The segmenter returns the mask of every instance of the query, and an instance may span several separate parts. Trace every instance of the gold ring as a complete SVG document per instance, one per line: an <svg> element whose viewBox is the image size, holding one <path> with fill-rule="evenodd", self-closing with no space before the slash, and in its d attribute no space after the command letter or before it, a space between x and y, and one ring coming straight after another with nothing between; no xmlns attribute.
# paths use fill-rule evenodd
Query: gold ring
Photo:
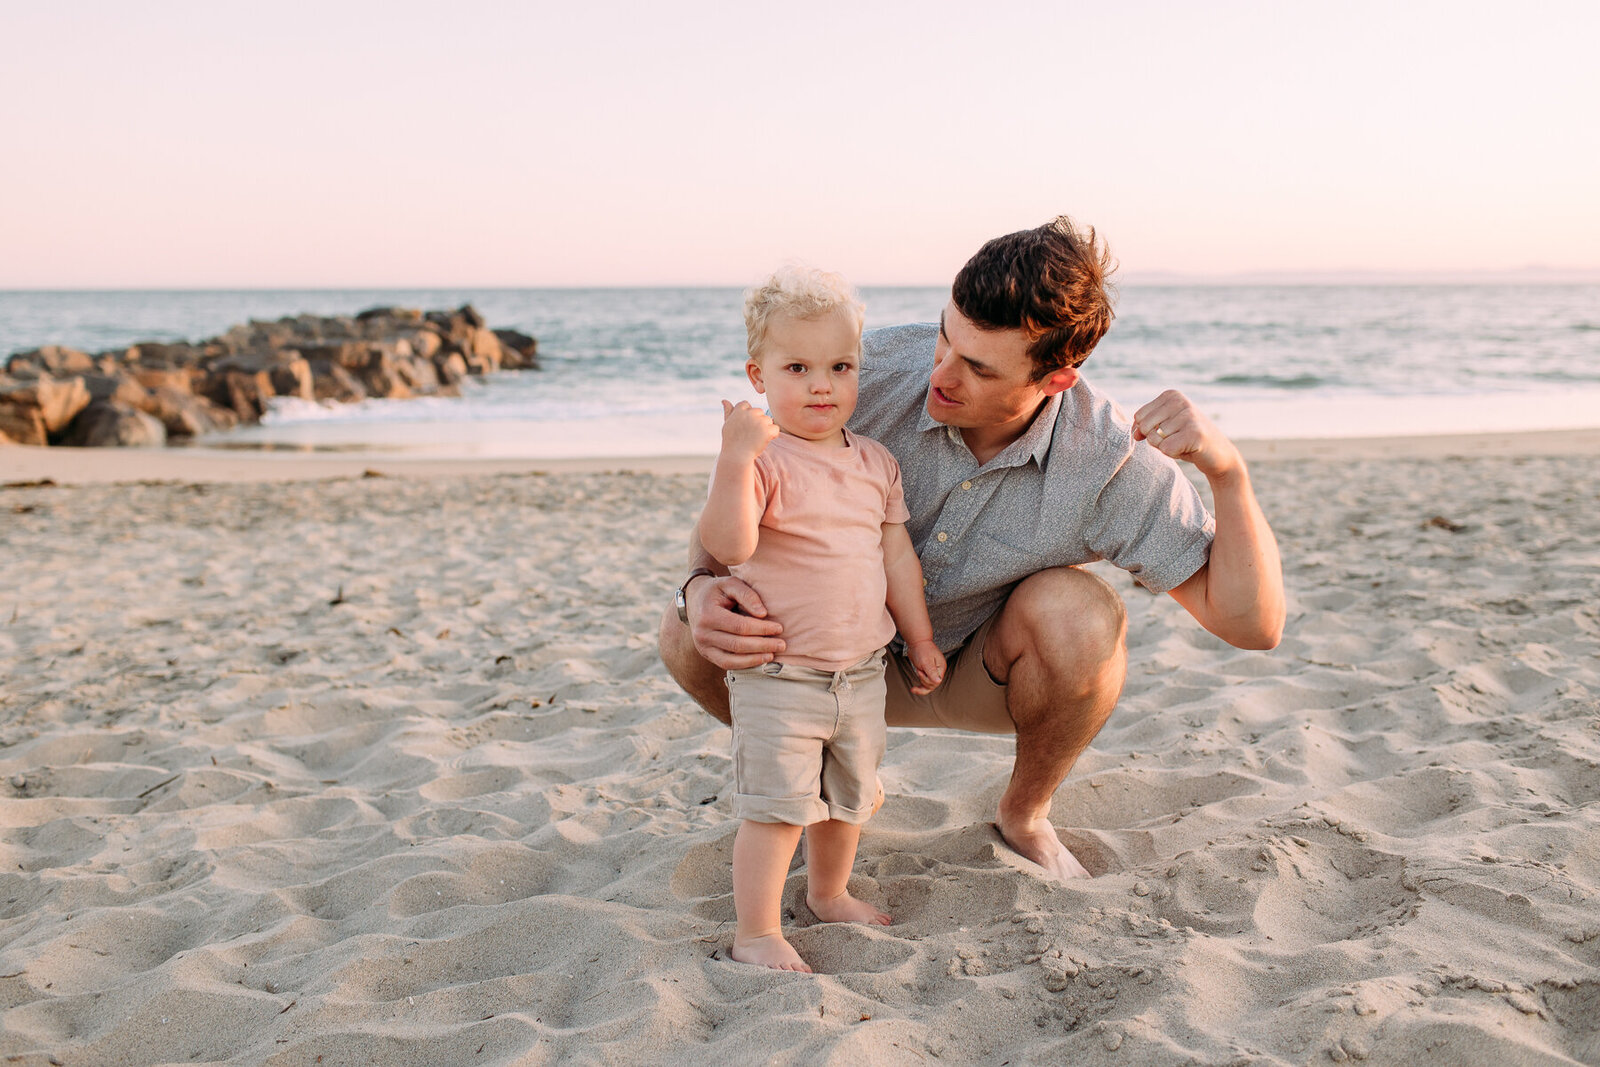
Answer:
<svg viewBox="0 0 1600 1067"><path fill-rule="evenodd" d="M1155 435L1160 439L1164 440L1169 435L1161 426L1157 426L1154 431Z"/></svg>

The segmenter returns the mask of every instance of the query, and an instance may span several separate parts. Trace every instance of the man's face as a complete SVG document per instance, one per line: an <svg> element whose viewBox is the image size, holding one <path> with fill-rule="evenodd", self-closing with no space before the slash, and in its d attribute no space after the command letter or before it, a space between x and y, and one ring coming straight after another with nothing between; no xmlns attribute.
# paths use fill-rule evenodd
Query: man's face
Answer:
<svg viewBox="0 0 1600 1067"><path fill-rule="evenodd" d="M808 440L835 444L843 442L842 428L856 407L860 358L860 330L854 317L843 311L835 311L816 318L802 319L786 315L775 316L769 323L759 359L749 360L746 370L755 389L766 396L772 418L783 431Z"/></svg>
<svg viewBox="0 0 1600 1067"><path fill-rule="evenodd" d="M1040 383L1031 380L1034 366L1027 353L1028 342L1021 329L981 330L960 312L951 301L943 312L926 402L927 413L938 422L963 429L983 429L1020 435L1048 397L1071 386L1078 379L1076 370L1060 371Z"/></svg>

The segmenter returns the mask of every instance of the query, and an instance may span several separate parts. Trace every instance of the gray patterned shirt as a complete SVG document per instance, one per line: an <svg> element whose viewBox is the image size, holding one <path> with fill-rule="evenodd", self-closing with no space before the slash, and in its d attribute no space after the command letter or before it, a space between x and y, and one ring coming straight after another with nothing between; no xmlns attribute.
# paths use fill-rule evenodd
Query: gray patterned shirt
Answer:
<svg viewBox="0 0 1600 1067"><path fill-rule="evenodd" d="M995 612L1020 580L1043 569L1105 559L1126 570L1151 591L1165 592L1187 580L1207 561L1215 524L1194 488L1172 459L1131 436L1131 423L1115 404L1082 380L1050 401L1021 437L980 467L958 430L934 421L924 407L939 326L923 323L868 331L864 336L860 397L849 428L883 443L899 461L910 518L907 527L922 563L936 644L946 652L955 648Z"/></svg>

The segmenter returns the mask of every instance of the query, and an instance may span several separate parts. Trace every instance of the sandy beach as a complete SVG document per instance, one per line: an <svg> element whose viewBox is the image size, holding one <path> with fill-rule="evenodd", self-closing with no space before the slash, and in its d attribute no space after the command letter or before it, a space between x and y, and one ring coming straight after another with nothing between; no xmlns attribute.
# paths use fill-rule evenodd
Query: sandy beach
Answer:
<svg viewBox="0 0 1600 1067"><path fill-rule="evenodd" d="M891 730L883 774L888 802L864 834L851 890L895 915L886 929L817 923L805 907L798 866L786 894L795 944L824 974L773 973L731 962L729 734L678 691L656 659L654 629L678 579L709 459L472 463L0 448L2 483L0 507L0 1056L16 1064L1033 1064L1600 1064L1600 543L1594 532L1600 431L1512 436L1254 443L1246 453L1283 552L1290 603L1285 641L1273 652L1236 651L1208 635L1175 604L1100 566L1129 604L1130 677L1116 714L1055 797L1054 823L1096 878L1059 885L1004 847L989 821L1011 764L1009 739L939 731Z"/></svg>

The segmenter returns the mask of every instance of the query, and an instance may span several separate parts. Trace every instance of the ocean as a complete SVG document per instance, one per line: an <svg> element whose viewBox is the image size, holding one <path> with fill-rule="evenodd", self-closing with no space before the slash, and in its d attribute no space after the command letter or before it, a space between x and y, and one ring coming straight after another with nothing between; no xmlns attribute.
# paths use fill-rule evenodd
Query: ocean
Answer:
<svg viewBox="0 0 1600 1067"><path fill-rule="evenodd" d="M712 454L717 448L721 399L756 399L742 372L744 341L738 288L503 289L0 292L0 354L58 343L94 352L143 340L200 340L243 321L299 314L351 314L380 304L445 309L472 302L493 326L520 329L539 338L542 369L470 381L462 396L330 406L279 400L261 425L201 439L197 447L301 453L399 453L453 458L619 456ZM1185 391L1234 438L1337 437L1600 427L1600 284L1546 285L1126 285L1119 292L1116 323L1084 367L1084 375L1131 412L1167 387ZM868 326L937 319L946 288L864 288Z"/></svg>

